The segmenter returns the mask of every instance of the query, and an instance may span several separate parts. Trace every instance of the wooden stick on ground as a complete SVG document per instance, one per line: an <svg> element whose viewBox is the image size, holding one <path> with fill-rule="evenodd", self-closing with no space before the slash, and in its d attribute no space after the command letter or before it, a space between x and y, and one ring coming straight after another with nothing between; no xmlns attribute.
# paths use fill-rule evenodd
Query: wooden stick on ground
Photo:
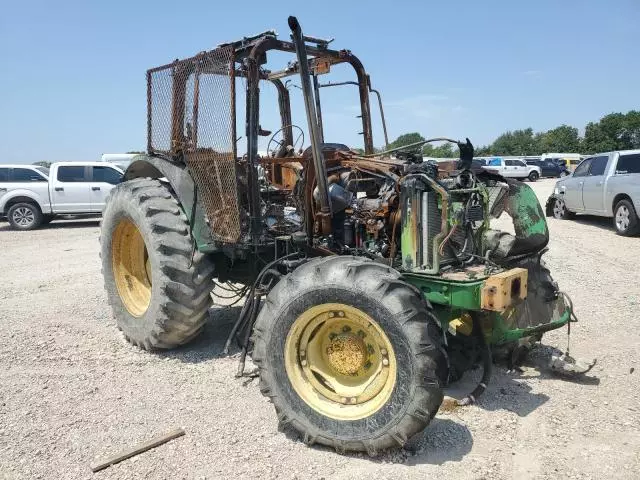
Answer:
<svg viewBox="0 0 640 480"><path fill-rule="evenodd" d="M91 465L91 468L94 473L115 464L151 449L178 437L182 436L186 433L183 428L177 428L165 434L161 435L143 443L141 443L122 452L101 461L99 461Z"/></svg>

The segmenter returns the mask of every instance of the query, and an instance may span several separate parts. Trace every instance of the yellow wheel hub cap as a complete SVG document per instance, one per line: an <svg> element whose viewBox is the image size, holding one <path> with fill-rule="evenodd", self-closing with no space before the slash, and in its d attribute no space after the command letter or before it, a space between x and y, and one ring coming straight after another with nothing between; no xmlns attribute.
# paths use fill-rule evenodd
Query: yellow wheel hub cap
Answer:
<svg viewBox="0 0 640 480"><path fill-rule="evenodd" d="M295 391L313 409L326 416L342 420L356 420L372 415L388 401L395 385L397 368L395 356L390 341L377 322L359 309L344 304L328 303L315 306L307 310L295 320L287 336L285 344L285 369Z"/></svg>
<svg viewBox="0 0 640 480"><path fill-rule="evenodd" d="M151 267L147 250L142 235L134 223L128 219L121 219L114 231L112 237L112 264L115 281L119 295L124 305L131 315L135 317L141 317L148 309L151 298Z"/></svg>

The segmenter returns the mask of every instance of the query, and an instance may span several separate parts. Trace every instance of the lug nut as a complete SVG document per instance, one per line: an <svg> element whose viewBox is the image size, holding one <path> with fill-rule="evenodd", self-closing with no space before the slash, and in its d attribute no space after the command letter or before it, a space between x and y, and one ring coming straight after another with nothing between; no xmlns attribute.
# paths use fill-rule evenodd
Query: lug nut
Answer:
<svg viewBox="0 0 640 480"><path fill-rule="evenodd" d="M302 359L301 361L301 365L304 367L305 365L306 367L308 363L306 359Z"/></svg>
<svg viewBox="0 0 640 480"><path fill-rule="evenodd" d="M340 317L344 317L345 315L343 311L339 311L338 314Z"/></svg>
<svg viewBox="0 0 640 480"><path fill-rule="evenodd" d="M342 397L341 400L342 403L348 403L348 399L346 397Z"/></svg>
<svg viewBox="0 0 640 480"><path fill-rule="evenodd" d="M388 366L389 364L389 360L385 358L382 361L383 366Z"/></svg>
<svg viewBox="0 0 640 480"><path fill-rule="evenodd" d="M387 354L387 350L383 348L380 351L381 355L386 356Z"/></svg>

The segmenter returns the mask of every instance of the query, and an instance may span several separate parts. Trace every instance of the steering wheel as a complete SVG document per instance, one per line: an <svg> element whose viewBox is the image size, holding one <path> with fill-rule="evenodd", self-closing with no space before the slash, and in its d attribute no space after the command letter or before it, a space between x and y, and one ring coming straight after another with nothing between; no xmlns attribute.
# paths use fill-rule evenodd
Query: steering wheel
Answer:
<svg viewBox="0 0 640 480"><path fill-rule="evenodd" d="M270 157L281 158L286 157L289 152L288 145L285 145L284 132L285 129L290 127L297 130L299 132L293 143L292 148L293 152L300 149L304 143L304 131L298 126L294 124L280 128L272 135L267 146L267 156ZM281 138L277 139L279 135Z"/></svg>

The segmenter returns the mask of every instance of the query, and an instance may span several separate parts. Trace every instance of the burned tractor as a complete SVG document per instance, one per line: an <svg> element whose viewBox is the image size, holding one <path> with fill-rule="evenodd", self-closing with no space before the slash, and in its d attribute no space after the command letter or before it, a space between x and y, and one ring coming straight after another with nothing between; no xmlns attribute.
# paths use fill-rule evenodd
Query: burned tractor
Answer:
<svg viewBox="0 0 640 480"><path fill-rule="evenodd" d="M107 201L102 224L101 253L106 290L117 324L129 341L145 349L168 349L184 344L198 335L208 318L214 286L245 300L227 341L227 350L235 338L241 346L239 374L249 353L259 370L261 392L272 400L281 425L296 430L305 442L329 445L340 451L365 451L370 454L401 445L428 425L442 404L444 387L478 364L484 367L483 381L462 403L472 402L487 386L495 347L520 346L570 322L574 312L541 260L549 237L544 213L530 187L472 167L472 143L439 138L375 154L369 96L375 92L360 60L348 50L331 50L330 41L303 35L298 21L290 16L291 41L280 40L272 30L147 71L148 135L147 154L136 157ZM357 86L364 148L359 152L323 136L321 88L344 84ZM421 157L422 144L433 140L456 142L460 151L459 169L449 175ZM277 90L280 124L273 135L260 124L261 92L269 83ZM318 80L339 63L352 66L356 80L331 84ZM304 123L294 124L290 98L292 84L287 77L298 81L304 104ZM513 220L514 234L491 229L491 220L506 211ZM291 53L292 59L278 71L267 68L271 53ZM258 154L259 138L270 136L267 154ZM310 145L303 145L305 128Z"/></svg>

